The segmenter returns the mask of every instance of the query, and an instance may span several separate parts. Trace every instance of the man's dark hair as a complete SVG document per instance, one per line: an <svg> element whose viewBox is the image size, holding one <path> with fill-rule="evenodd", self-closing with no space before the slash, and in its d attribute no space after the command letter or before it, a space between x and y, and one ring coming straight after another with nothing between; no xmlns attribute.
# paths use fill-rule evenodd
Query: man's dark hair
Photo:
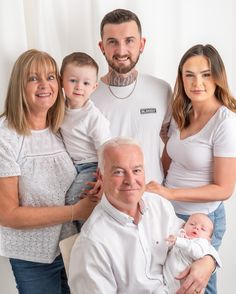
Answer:
<svg viewBox="0 0 236 294"><path fill-rule="evenodd" d="M142 34L142 30L140 21L136 14L128 10L122 9L116 9L106 14L103 19L100 26L100 33L102 38L103 36L103 30L105 25L108 24L119 24L132 21L135 21L138 27L138 29L141 36Z"/></svg>

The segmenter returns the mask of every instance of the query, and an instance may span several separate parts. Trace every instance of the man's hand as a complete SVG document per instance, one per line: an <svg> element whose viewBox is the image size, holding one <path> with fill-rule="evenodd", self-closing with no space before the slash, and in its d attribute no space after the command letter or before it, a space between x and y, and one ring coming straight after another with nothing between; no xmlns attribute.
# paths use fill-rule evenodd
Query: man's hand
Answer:
<svg viewBox="0 0 236 294"><path fill-rule="evenodd" d="M189 267L178 276L175 278L181 281L181 285L180 289L175 293L178 294L193 294L204 293L204 289L205 289L213 271L215 270L215 261L212 257L207 255L203 257L203 258L196 261Z"/></svg>

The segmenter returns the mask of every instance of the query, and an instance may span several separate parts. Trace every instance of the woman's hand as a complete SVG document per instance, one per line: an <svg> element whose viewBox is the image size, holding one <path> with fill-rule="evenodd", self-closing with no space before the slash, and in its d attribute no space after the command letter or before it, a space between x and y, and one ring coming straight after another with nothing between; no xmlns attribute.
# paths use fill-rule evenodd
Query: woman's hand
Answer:
<svg viewBox="0 0 236 294"><path fill-rule="evenodd" d="M89 198L92 202L96 202L96 203L100 201L103 193L103 189L101 180L99 179L95 182L89 182L85 184L92 187L90 188L92 189L86 190L84 192L87 198L88 196Z"/></svg>
<svg viewBox="0 0 236 294"><path fill-rule="evenodd" d="M147 185L146 183L146 191L148 192L157 193L155 194L160 194L162 186L163 185L161 185L158 183L154 181L150 181Z"/></svg>
<svg viewBox="0 0 236 294"><path fill-rule="evenodd" d="M196 261L189 267L179 275L175 278L181 281L181 285L180 289L175 293L177 294L191 294L204 293L204 290L211 276L211 275L215 268L215 260L210 256L204 256L203 258Z"/></svg>
<svg viewBox="0 0 236 294"><path fill-rule="evenodd" d="M97 204L99 202L91 201L92 200L88 197L84 197L86 198L81 199L78 203L73 205L72 210L73 208L72 216L73 220L84 220L88 218Z"/></svg>
<svg viewBox="0 0 236 294"><path fill-rule="evenodd" d="M169 200L173 199L171 197L171 190L158 183L154 181L150 181L147 185L146 183L146 191L148 192L155 193Z"/></svg>

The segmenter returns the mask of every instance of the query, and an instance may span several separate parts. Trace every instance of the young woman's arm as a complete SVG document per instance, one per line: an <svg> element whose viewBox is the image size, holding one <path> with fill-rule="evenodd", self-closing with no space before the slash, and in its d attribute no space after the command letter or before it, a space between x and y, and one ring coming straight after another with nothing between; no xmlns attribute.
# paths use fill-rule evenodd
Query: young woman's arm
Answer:
<svg viewBox="0 0 236 294"><path fill-rule="evenodd" d="M213 170L213 183L211 184L195 188L186 188L170 189L159 184L153 181L147 184L147 191L151 192L156 193L170 200L174 200L190 202L201 202L218 201L222 201L228 199L232 195L234 188L236 180L236 157L214 157Z"/></svg>

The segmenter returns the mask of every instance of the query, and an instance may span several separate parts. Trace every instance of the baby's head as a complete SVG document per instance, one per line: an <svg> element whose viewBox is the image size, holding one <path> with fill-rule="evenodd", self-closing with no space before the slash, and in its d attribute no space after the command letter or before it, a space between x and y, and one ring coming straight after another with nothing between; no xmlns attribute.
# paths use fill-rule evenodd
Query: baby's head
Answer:
<svg viewBox="0 0 236 294"><path fill-rule="evenodd" d="M196 213L191 215L186 223L185 222L184 229L188 238L192 239L195 238L202 238L210 240L212 235L214 226L211 220L206 214L200 213Z"/></svg>
<svg viewBox="0 0 236 294"><path fill-rule="evenodd" d="M64 90L68 106L72 108L79 108L85 105L91 94L93 93L97 86L98 70L98 66L94 59L86 53L80 52L75 52L63 58L61 69L60 71L62 83Z"/></svg>

